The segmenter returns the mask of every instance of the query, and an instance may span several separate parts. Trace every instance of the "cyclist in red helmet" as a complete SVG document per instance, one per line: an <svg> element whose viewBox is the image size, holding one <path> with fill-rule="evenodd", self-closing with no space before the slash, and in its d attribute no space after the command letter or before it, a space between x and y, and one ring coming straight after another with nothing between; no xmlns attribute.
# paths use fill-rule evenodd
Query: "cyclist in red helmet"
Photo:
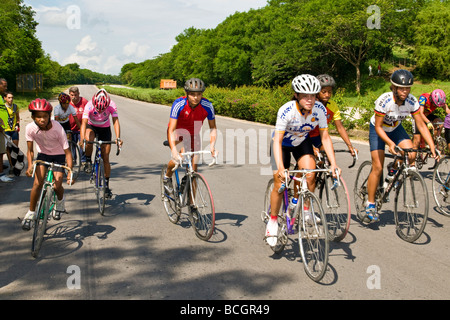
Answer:
<svg viewBox="0 0 450 320"><path fill-rule="evenodd" d="M63 127L65 131L71 131L70 119L70 115L72 115L77 126L81 128L81 124L76 115L76 111L74 107L70 103L72 98L68 94L64 93L60 93L58 97L59 104L54 109L54 117Z"/></svg>
<svg viewBox="0 0 450 320"><path fill-rule="evenodd" d="M84 138L88 141L94 141L97 135L98 139L104 141L111 141L112 136L109 117L111 116L116 137L116 141L121 148L123 142L120 138L120 126L116 104L111 99L109 95L105 89L100 89L86 105L83 114L80 135L80 145L83 146ZM108 198L112 197L112 193L109 184L111 169L109 157L111 146L110 144L104 144L101 147L105 170L106 189L105 193ZM86 161L85 172L90 173L92 169L92 162L91 158L93 150L93 144L86 144L85 149Z"/></svg>
<svg viewBox="0 0 450 320"><path fill-rule="evenodd" d="M56 120L51 120L52 105L46 99L36 99L29 104L28 108L32 115L33 122L26 126L26 132L28 168L26 172L27 176L31 177L33 172L34 148L34 143L36 143L39 152L36 159L63 165L67 164L68 167L72 168L72 156L64 129ZM30 195L30 204L29 209L22 222L22 229L27 231L31 229L32 224L36 217L36 206L43 183L45 177L46 169L45 165L37 165L36 167L34 183ZM64 172L62 168L54 168L55 190L57 196L56 209L53 214L53 218L57 220L61 219L61 214L65 212L64 193L64 189L62 185ZM67 177L69 183L69 177Z"/></svg>

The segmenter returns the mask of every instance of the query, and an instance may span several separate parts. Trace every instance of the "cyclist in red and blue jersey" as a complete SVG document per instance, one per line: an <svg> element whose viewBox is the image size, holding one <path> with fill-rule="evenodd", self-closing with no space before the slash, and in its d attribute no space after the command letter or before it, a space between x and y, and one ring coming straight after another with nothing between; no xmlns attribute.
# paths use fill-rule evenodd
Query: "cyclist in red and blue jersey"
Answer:
<svg viewBox="0 0 450 320"><path fill-rule="evenodd" d="M167 133L167 137L171 151L172 159L168 165L168 171L165 176L164 183L170 191L172 172L172 170L180 157L179 153L189 151L199 151L201 148L201 140L200 133L204 120L208 118L208 122L210 129L210 150L213 155L216 155L215 147L217 127L216 126L214 107L210 101L202 96L206 88L204 82L197 78L192 78L186 81L184 88L186 92L186 96L181 97L175 100L171 109ZM193 169L197 171L197 159L194 158L193 165Z"/></svg>

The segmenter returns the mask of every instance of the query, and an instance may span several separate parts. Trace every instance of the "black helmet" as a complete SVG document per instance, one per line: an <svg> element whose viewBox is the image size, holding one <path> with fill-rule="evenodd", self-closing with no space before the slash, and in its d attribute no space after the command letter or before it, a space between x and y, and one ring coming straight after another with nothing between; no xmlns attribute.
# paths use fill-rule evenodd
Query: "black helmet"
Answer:
<svg viewBox="0 0 450 320"><path fill-rule="evenodd" d="M392 75L390 79L391 83L397 86L402 87L409 87L413 86L414 78L411 72L407 70L401 69L395 71Z"/></svg>
<svg viewBox="0 0 450 320"><path fill-rule="evenodd" d="M188 80L187 80L185 84L184 88L186 92L204 92L206 88L204 82L200 79L196 78L192 78Z"/></svg>
<svg viewBox="0 0 450 320"><path fill-rule="evenodd" d="M320 74L322 75L318 75L317 78L320 82L321 87L329 87L327 86L335 87L336 86L336 82L335 82L334 78L329 75L325 74Z"/></svg>

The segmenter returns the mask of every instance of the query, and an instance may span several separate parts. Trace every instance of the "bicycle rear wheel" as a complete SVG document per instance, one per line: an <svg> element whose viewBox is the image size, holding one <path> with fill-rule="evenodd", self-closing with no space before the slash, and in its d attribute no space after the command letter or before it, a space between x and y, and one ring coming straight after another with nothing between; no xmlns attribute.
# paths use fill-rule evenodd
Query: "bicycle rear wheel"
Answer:
<svg viewBox="0 0 450 320"><path fill-rule="evenodd" d="M54 206L53 199L53 187L49 186L42 190L39 202L37 208L37 216L35 222L32 242L31 253L34 258L37 258L43 242L43 238L45 233L48 219L50 213Z"/></svg>
<svg viewBox="0 0 450 320"><path fill-rule="evenodd" d="M354 190L354 202L355 206L356 214L359 220L364 223L369 223L370 220L365 219L365 209L368 198L367 182L370 173L372 169L372 165L371 161L364 161L359 167L355 181Z"/></svg>
<svg viewBox="0 0 450 320"><path fill-rule="evenodd" d="M400 178L396 193L394 211L394 217L396 225L396 230L399 237L408 242L413 242L419 238L423 232L427 221L429 202L427 189L423 177L416 171L409 170L406 175L404 175Z"/></svg>
<svg viewBox="0 0 450 320"><path fill-rule="evenodd" d="M305 271L310 278L317 282L321 280L325 274L328 266L329 248L328 233L326 219L324 212L319 199L316 195L308 191L306 194L302 195L301 207L296 210L301 210L301 217L299 223L299 235L300 251ZM311 215L309 220L305 217L304 207L308 202Z"/></svg>
<svg viewBox="0 0 450 320"><path fill-rule="evenodd" d="M433 173L433 177L432 184L434 198L439 211L446 216L450 216L450 157L446 156L440 160Z"/></svg>
<svg viewBox="0 0 450 320"><path fill-rule="evenodd" d="M286 203L285 194L283 191L283 196L281 206L278 215L278 225L279 225L277 237L277 244L274 246L270 246L274 253L280 254L283 251L288 239L288 233L287 226L286 217L284 213L287 208ZM270 218L271 212L271 208L270 201L271 195L274 185L274 178L270 179L266 189L264 205L264 209L262 218L264 223L267 224Z"/></svg>
<svg viewBox="0 0 450 320"><path fill-rule="evenodd" d="M340 185L333 190L330 190L334 183L334 178L330 175L326 175L324 182L319 191L319 199L322 199L322 206L324 210L326 218L329 235L329 240L332 241L338 242L344 239L348 232L351 218L351 209L350 199L345 181L341 176L340 179Z"/></svg>
<svg viewBox="0 0 450 320"><path fill-rule="evenodd" d="M169 221L175 224L179 221L181 214L181 209L178 203L177 199L177 187L176 181L173 181L172 189L175 190L171 193L167 192L164 186L164 177L167 171L167 165L164 165L161 171L160 181L161 195L161 199L165 210L168 216Z"/></svg>
<svg viewBox="0 0 450 320"><path fill-rule="evenodd" d="M96 170L96 192L98 207L100 214L102 215L104 214L105 206L105 200L106 202L105 196L106 184L104 166L103 159L100 159L100 160L95 169L94 167L94 170Z"/></svg>
<svg viewBox="0 0 450 320"><path fill-rule="evenodd" d="M68 141L69 143L69 147L72 153L73 165L72 170L73 176L74 181L78 178L81 168L81 152L80 148L78 144L72 141Z"/></svg>
<svg viewBox="0 0 450 320"><path fill-rule="evenodd" d="M200 173L194 173L192 177L189 193L190 197L190 204L188 208L194 230L197 237L205 241L209 240L213 233L215 224L215 211L213 197L206 179Z"/></svg>

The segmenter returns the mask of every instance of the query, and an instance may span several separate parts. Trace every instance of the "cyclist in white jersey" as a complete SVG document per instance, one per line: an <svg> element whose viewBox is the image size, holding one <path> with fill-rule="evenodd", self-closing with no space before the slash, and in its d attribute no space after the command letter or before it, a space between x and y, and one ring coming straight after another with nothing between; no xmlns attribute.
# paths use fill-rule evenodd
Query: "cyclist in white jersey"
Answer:
<svg viewBox="0 0 450 320"><path fill-rule="evenodd" d="M413 148L413 144L401 123L407 117L412 116L416 122L416 125L431 149L432 153L436 160L440 159L435 153L435 147L430 133L425 123L420 115L420 109L417 99L410 92L413 81L413 75L407 70L400 69L395 71L391 77L391 92L384 93L375 101L375 114L371 117L369 135L370 147L372 162L372 170L368 179L368 201L366 207L366 215L365 219L374 222L380 220L376 210L375 199L376 190L383 170L385 154L385 145L387 144L390 153L395 154L395 148L397 145L402 148ZM413 167L415 159L415 154L410 154L410 163Z"/></svg>
<svg viewBox="0 0 450 320"><path fill-rule="evenodd" d="M309 133L317 126L319 126L321 139L326 153L330 161L332 171L334 174L336 169L340 170L336 164L333 146L331 139L328 133L326 110L322 103L318 102L315 98L321 87L318 79L312 75L304 74L293 79L292 84L294 92L294 99L279 108L274 136L271 143L271 160L274 179L274 188L271 195L271 217L267 225L266 234L266 240L268 244L272 246L276 245L278 229L277 214L281 206L282 196L278 191L285 179L285 168L289 168L291 153L292 153L300 169L315 169L315 161L312 143ZM307 178L308 188L313 191L315 188L315 176L312 175Z"/></svg>

